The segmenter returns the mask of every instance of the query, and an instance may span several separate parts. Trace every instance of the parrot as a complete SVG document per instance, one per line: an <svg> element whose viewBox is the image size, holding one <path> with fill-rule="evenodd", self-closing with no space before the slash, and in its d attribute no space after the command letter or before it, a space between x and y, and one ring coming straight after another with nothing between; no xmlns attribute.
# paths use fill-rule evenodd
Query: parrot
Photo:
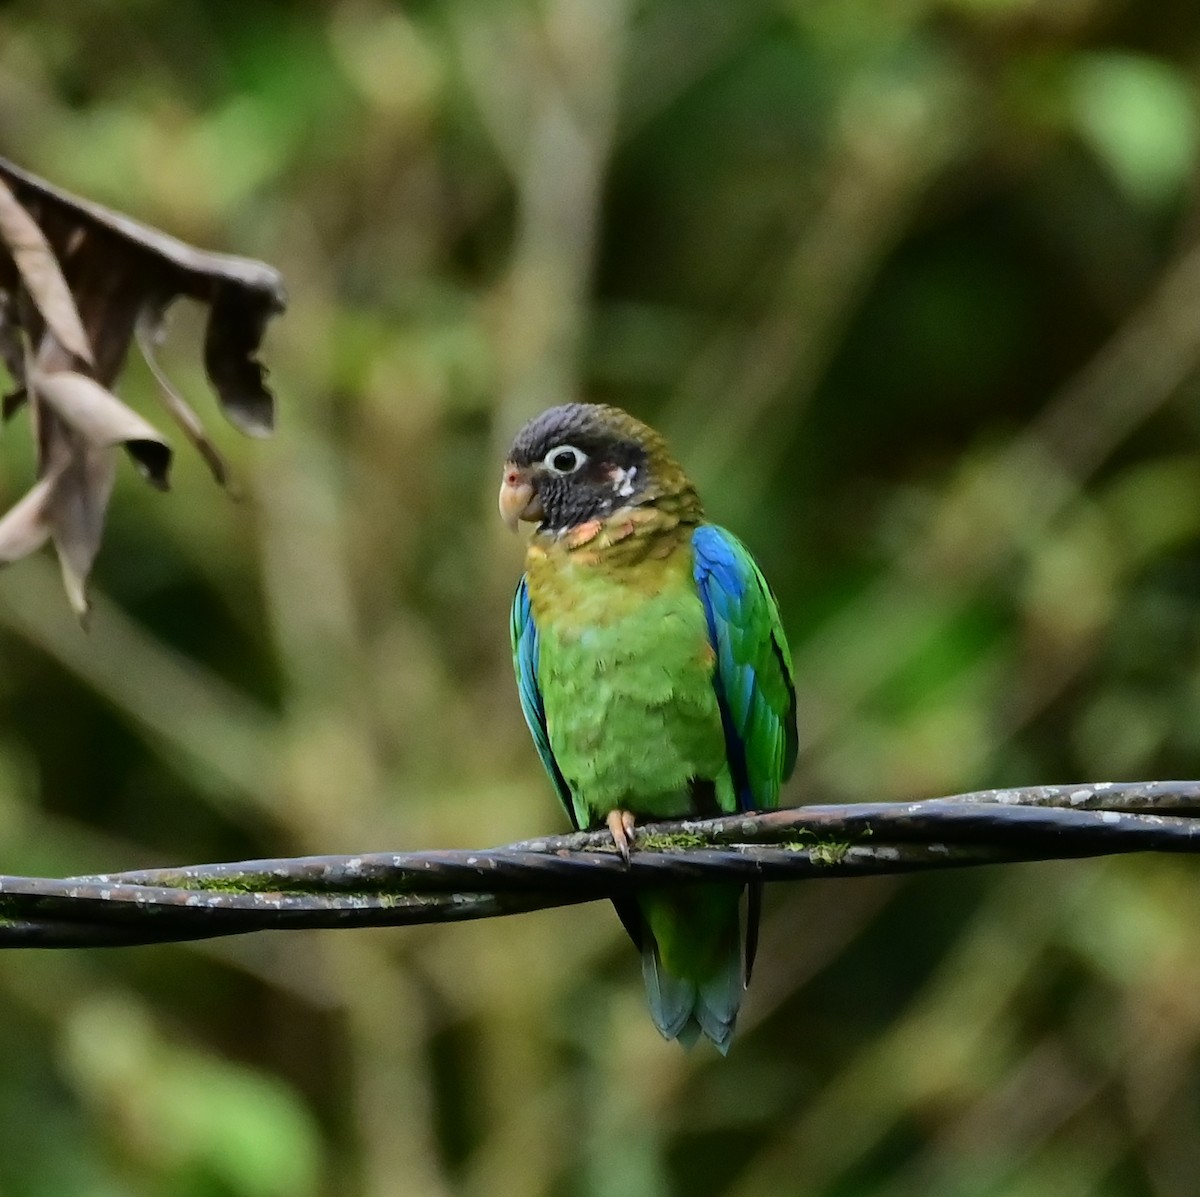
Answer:
<svg viewBox="0 0 1200 1197"><path fill-rule="evenodd" d="M607 829L627 863L637 821L705 817L773 807L796 762L798 738L792 664L775 597L750 553L732 533L707 521L695 488L659 433L616 406L575 402L548 408L518 431L503 467L499 513L514 532L522 521L534 524L511 612L511 645L521 708L541 761L575 830ZM756 950L762 886L713 882L614 898L620 920L639 951L651 1018L663 1037L691 1047L702 1035L727 1054ZM748 889L744 935L741 914L743 889Z"/></svg>

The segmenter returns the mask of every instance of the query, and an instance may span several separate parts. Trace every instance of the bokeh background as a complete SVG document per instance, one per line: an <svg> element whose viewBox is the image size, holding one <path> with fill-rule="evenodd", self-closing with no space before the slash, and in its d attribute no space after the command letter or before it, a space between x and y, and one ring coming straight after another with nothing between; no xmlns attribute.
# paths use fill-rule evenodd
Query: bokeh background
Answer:
<svg viewBox="0 0 1200 1197"><path fill-rule="evenodd" d="M24 0L0 9L0 149L29 169L198 244L266 258L285 271L293 304L266 344L282 414L275 440L249 444L219 422L200 373L197 314L179 310L164 362L234 457L245 495L232 504L185 451L165 498L123 470L100 563L92 632L76 627L46 555L0 574L0 871L46 875L267 855L499 844L563 825L520 720L508 659L507 608L522 553L493 512L499 466L513 430L540 407L577 396L619 402L667 432L717 518L749 541L779 593L799 673L803 755L787 801L908 798L1011 783L1196 776L1200 769L1200 9L1190 0L542 0L245 4L228 0ZM0 1192L7 1197L655 1197L669 1194L834 1197L1172 1197L1194 1193L1200 1122L1200 875L1188 859L1148 858L1025 866L903 880L826 881L772 888L755 984L730 1058L661 1043L644 1013L638 965L606 905L410 931L294 934L135 950L11 954L0 960ZM21 495L33 475L29 431L18 419L0 437L0 505ZM120 393L151 413L152 380L132 361Z"/></svg>

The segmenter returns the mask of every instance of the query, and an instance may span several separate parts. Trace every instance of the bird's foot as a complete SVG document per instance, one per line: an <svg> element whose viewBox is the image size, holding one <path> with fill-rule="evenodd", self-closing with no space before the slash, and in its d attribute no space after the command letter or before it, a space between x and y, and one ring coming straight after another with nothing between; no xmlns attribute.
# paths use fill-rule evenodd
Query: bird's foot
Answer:
<svg viewBox="0 0 1200 1197"><path fill-rule="evenodd" d="M630 854L635 827L635 817L631 812L617 809L610 812L607 817L607 826L613 838L616 847L624 862L628 865L630 858Z"/></svg>

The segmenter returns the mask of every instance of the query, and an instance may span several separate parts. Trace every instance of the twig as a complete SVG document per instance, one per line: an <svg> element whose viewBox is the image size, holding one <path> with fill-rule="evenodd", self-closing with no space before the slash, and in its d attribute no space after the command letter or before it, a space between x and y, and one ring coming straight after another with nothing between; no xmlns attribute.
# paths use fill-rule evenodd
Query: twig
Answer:
<svg viewBox="0 0 1200 1197"><path fill-rule="evenodd" d="M1107 783L985 791L920 802L799 807L699 821L645 825L636 834L637 849L627 867L616 854L606 832L547 837L484 851L438 851L307 857L156 869L64 879L0 876L0 947L113 946L184 941L273 929L393 926L484 918L602 899L645 888L719 879L768 881L889 874L957 867L1126 853L1200 851L1200 781Z"/></svg>

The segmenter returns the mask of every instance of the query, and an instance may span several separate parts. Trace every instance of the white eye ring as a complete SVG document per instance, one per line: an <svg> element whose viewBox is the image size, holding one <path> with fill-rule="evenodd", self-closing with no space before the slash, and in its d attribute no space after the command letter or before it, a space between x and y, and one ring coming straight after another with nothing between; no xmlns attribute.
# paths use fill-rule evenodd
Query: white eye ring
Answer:
<svg viewBox="0 0 1200 1197"><path fill-rule="evenodd" d="M554 474L565 475L576 472L587 462L588 458L584 452L572 445L565 444L556 446L548 451L543 460L543 465Z"/></svg>

